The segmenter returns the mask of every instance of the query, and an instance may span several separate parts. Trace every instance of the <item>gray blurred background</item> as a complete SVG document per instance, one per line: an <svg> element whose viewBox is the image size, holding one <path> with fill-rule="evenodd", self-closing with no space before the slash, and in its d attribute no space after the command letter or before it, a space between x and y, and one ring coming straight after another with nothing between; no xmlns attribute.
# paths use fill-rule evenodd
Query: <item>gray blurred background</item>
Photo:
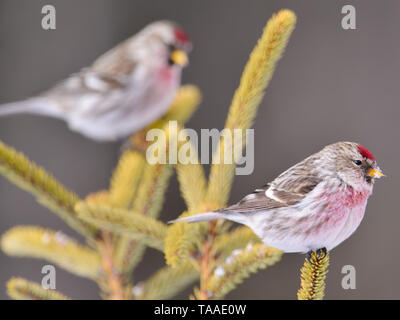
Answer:
<svg viewBox="0 0 400 320"><path fill-rule="evenodd" d="M59 80L87 65L96 57L152 21L167 18L180 22L194 42L195 48L191 55L191 64L184 72L183 82L197 84L203 92L204 102L187 126L198 130L205 128L222 128L233 93L237 86L244 65L268 18L281 8L290 8L298 14L298 25L280 62L260 108L255 125L255 171L251 176L236 176L230 202L235 202L257 187L263 185L284 170L327 144L341 140L359 141L372 151L388 177L377 182L363 222L355 234L332 252L327 284L326 299L400 299L400 252L398 248L400 215L398 208L400 174L396 162L400 155L399 102L400 45L398 40L400 5L399 1L266 1L216 1L92 0L78 1L0 0L0 103L21 99L46 89ZM0 120L0 139L19 150L52 173L64 184L82 196L108 186L108 180L118 157L119 145L115 143L98 144L69 131L62 121L31 116L17 116ZM252 276L227 297L233 299L295 299L299 283L299 270L305 257L298 254L286 254L281 262ZM77 236L51 212L37 204L32 197L0 177L0 233L18 224L45 226ZM10 258L0 252L0 298L6 299L5 283L12 276L21 276L41 282L41 268L46 262L29 259ZM97 286L92 282L69 274L57 267L57 289L75 299L99 299ZM161 219L165 221L180 214L185 209L175 177L171 181ZM149 249L136 273L135 279L144 279L164 264L163 255ZM41 27L41 7L46 4L55 5L57 12L57 30L44 32ZM357 12L357 30L341 29L341 7L346 4L355 5ZM356 290L343 290L341 268L348 264L356 267ZM189 290L179 297L187 298Z"/></svg>

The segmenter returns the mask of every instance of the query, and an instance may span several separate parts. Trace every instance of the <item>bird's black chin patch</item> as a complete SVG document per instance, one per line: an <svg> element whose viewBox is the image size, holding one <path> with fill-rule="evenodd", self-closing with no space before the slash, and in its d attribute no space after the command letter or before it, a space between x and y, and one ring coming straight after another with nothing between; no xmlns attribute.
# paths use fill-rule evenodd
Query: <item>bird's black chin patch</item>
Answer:
<svg viewBox="0 0 400 320"><path fill-rule="evenodd" d="M365 177L367 178L365 178L368 184L369 182L371 185L372 181L372 177L368 176Z"/></svg>

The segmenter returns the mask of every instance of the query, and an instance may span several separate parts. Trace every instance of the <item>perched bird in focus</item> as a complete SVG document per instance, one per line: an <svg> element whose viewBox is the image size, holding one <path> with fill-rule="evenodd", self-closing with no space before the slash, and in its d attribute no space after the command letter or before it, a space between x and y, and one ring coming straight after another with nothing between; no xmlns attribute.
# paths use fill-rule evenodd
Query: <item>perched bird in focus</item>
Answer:
<svg viewBox="0 0 400 320"><path fill-rule="evenodd" d="M260 239L266 244L286 252L295 252L310 253L315 250L320 254L334 248L349 237L358 227L364 215L368 198L372 192L375 179L383 176L371 152L364 147L354 142L339 142L327 146L321 150L285 171L270 183L248 195L236 204L216 211L195 215L172 221L171 222L183 221L194 222L208 221L222 218L243 224L251 228Z"/></svg>
<svg viewBox="0 0 400 320"><path fill-rule="evenodd" d="M182 68L188 63L187 55L190 51L192 46L190 40L184 31L173 22L165 21L158 21L147 26L137 34L129 38L101 56L90 66L71 76L46 92L34 97L18 102L10 103L0 106L0 116L22 113L38 114L65 120L71 129L97 141L111 141L121 139L144 127L164 114L168 109L180 84Z"/></svg>

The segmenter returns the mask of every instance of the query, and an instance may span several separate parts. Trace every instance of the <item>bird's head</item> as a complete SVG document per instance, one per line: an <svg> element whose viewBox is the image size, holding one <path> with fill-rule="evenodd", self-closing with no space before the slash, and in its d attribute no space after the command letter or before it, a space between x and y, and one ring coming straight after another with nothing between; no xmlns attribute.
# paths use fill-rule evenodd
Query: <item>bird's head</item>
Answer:
<svg viewBox="0 0 400 320"><path fill-rule="evenodd" d="M326 147L322 150L324 157L331 165L336 174L342 181L356 189L360 189L364 187L371 187L375 180L376 179L384 176L371 152L360 144L352 142L340 142L333 144Z"/></svg>
<svg viewBox="0 0 400 320"><path fill-rule="evenodd" d="M192 44L190 39L180 26L173 22L169 21L158 21L148 25L144 29L131 39L131 51L135 56L135 58L143 61L147 61L151 64L156 64L167 65L176 68L184 68L188 63L188 54L192 48Z"/></svg>

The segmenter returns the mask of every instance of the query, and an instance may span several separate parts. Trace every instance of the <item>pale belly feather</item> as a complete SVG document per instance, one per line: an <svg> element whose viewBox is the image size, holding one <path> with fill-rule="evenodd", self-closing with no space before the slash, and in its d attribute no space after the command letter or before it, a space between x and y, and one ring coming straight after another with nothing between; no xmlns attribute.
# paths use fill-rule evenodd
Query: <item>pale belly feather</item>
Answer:
<svg viewBox="0 0 400 320"><path fill-rule="evenodd" d="M286 252L306 252L323 248L331 250L349 237L359 226L363 218L368 198L372 191L372 187L361 191L356 191L348 187L341 190L335 193L325 193L322 185L313 190L309 196L298 204L293 206L255 214L250 220L248 224L261 239L268 245L282 250Z"/></svg>

